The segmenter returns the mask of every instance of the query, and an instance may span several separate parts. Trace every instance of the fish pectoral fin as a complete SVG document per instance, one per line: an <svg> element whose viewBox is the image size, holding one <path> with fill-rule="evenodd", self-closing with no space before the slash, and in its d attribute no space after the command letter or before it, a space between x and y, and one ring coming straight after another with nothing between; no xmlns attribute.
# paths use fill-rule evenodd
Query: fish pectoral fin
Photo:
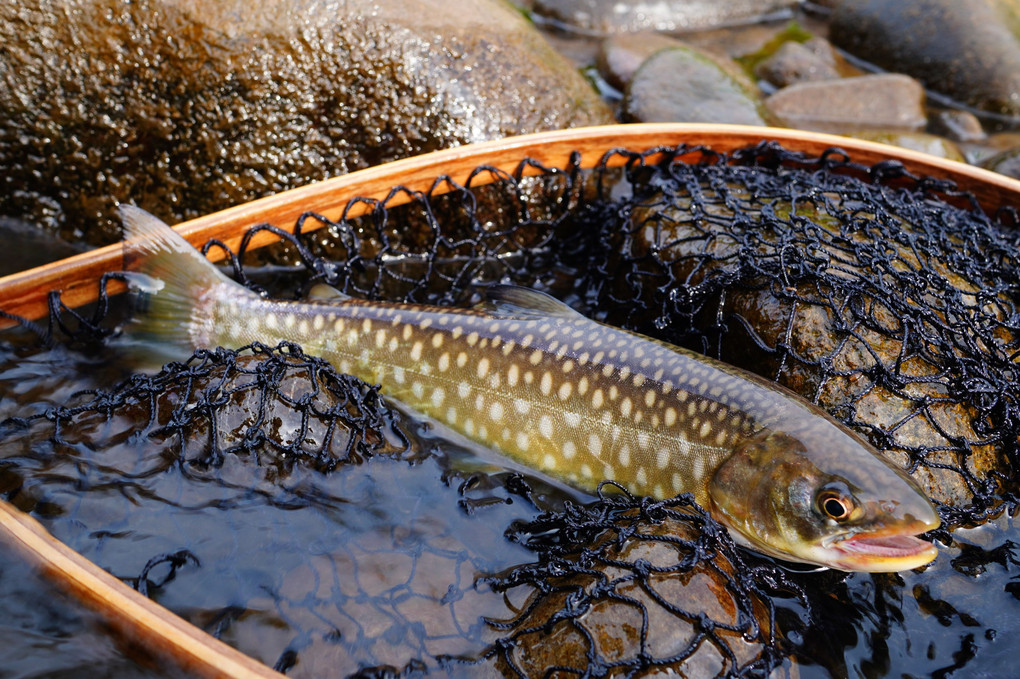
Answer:
<svg viewBox="0 0 1020 679"><path fill-rule="evenodd" d="M486 289L487 299L479 304L476 308L498 318L530 318L555 316L566 317L582 316L578 312L559 300L545 293L518 286L497 284Z"/></svg>
<svg viewBox="0 0 1020 679"><path fill-rule="evenodd" d="M311 288L307 295L307 299L315 301L333 301L333 302L350 300L351 296L330 285L323 283L318 283Z"/></svg>

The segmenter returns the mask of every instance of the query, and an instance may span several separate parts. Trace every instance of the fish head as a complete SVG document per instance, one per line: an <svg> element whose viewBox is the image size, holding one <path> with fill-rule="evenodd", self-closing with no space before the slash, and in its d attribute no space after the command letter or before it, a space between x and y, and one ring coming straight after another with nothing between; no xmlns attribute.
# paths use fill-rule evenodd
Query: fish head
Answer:
<svg viewBox="0 0 1020 679"><path fill-rule="evenodd" d="M717 470L709 484L709 495L715 513L738 543L781 559L809 563L846 571L895 572L919 567L935 559L936 547L916 536L938 527L940 522L934 507L904 472L887 463L871 446L841 429L810 446L810 437L801 438L783 432L766 430L738 447ZM818 445L826 447L822 454L817 451ZM862 445L869 454L860 455Z"/></svg>

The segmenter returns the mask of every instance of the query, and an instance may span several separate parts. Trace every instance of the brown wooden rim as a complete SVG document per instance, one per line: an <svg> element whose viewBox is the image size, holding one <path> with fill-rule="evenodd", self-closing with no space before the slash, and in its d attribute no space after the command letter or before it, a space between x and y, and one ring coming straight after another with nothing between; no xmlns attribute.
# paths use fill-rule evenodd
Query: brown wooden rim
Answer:
<svg viewBox="0 0 1020 679"><path fill-rule="evenodd" d="M832 147L842 148L857 163L868 165L887 160L899 160L911 173L953 180L961 190L972 192L987 211L1005 205L1020 205L1020 182L986 170L902 148L840 136L787 129L745 126L680 123L647 123L570 129L532 134L454 148L384 164L239 205L176 225L179 232L198 248L215 237L235 250L248 226L265 222L289 231L303 212L313 211L333 221L340 218L352 197L384 199L396 184L417 191L427 191L442 174L462 184L476 167L484 164L512 173L523 158L529 157L549 167L566 168L572 152L580 152L584 169L594 166L606 152L616 148L638 151L682 144L703 145L722 153L772 139L790 150L817 155ZM49 291L61 291L63 303L73 308L95 301L98 295L97 280L105 273L123 269L121 246L114 244L0 279L0 311L34 320L47 315ZM261 247L278 239L264 230L250 243L250 248ZM367 211L369 206L360 202L348 209L347 216L354 217ZM475 186L491 180L491 175L484 174L473 179ZM388 203L393 206L409 199L399 194ZM124 288L114 281L108 291L115 294ZM216 248L209 253L213 259L224 255ZM537 174L540 170L528 167L524 174ZM310 229L319 225L314 219L305 226ZM613 164L622 164L625 159L618 155ZM12 325L0 318L0 328Z"/></svg>
<svg viewBox="0 0 1020 679"><path fill-rule="evenodd" d="M139 593L52 537L40 523L8 503L0 499L0 539L30 561L46 578L101 615L117 633L156 656L173 662L192 675L205 678L267 679L282 679L282 675L195 627Z"/></svg>

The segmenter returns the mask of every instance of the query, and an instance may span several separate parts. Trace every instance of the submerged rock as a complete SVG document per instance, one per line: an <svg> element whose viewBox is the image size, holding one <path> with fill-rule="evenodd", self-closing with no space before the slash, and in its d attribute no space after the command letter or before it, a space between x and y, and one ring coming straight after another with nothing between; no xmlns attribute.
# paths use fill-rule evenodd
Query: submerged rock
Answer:
<svg viewBox="0 0 1020 679"><path fill-rule="evenodd" d="M742 23L751 23L764 17L795 6L795 0L688 0L684 2L661 0L634 2L611 0L536 0L533 7L536 14L582 30L604 34L647 31L677 32L699 30Z"/></svg>
<svg viewBox="0 0 1020 679"><path fill-rule="evenodd" d="M909 74L933 90L945 94L973 107L1008 116L1020 116L1020 9L1014 0L916 0L912 2L897 0L843 0L832 13L830 37L834 44L865 60L887 69Z"/></svg>
<svg viewBox="0 0 1020 679"><path fill-rule="evenodd" d="M813 82L801 82L782 89L765 100L765 107L788 127L826 132L843 133L865 129L921 130L926 124L923 88L911 78L895 74L882 74Z"/></svg>
<svg viewBox="0 0 1020 679"><path fill-rule="evenodd" d="M539 130L611 122L609 111L590 86L514 8L496 0L397 2L306 0L204 3L191 0L142 0L130 4L111 0L31 0L0 5L0 73L5 78L0 104L0 215L22 218L59 232L64 238L98 244L119 239L120 229L111 219L117 201L132 201L172 223L327 177L440 148Z"/></svg>
<svg viewBox="0 0 1020 679"><path fill-rule="evenodd" d="M691 47L683 46L656 52L641 65L628 86L624 102L624 115L628 120L638 122L704 122L761 125L765 123L753 86L744 83L737 77L735 68L729 68L717 58Z"/></svg>

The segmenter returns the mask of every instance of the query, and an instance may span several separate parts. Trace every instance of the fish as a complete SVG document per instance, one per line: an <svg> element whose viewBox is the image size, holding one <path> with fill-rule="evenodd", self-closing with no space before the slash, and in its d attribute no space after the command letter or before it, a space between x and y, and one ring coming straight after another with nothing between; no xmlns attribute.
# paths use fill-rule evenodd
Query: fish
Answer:
<svg viewBox="0 0 1020 679"><path fill-rule="evenodd" d="M124 329L135 344L168 354L190 355L195 349L290 341L328 361L338 370L379 386L382 394L521 464L590 492L609 479L636 496L664 499L687 493L725 527L738 544L779 559L847 571L892 572L920 567L935 559L937 547L918 536L941 525L935 508L904 471L889 462L861 436L794 393L755 374L655 339L594 321L551 296L535 290L505 285L490 286L486 301L469 309L359 300L322 285L312 290L308 301L267 300L227 277L170 227L141 209L123 204L125 275L141 309Z"/></svg>

